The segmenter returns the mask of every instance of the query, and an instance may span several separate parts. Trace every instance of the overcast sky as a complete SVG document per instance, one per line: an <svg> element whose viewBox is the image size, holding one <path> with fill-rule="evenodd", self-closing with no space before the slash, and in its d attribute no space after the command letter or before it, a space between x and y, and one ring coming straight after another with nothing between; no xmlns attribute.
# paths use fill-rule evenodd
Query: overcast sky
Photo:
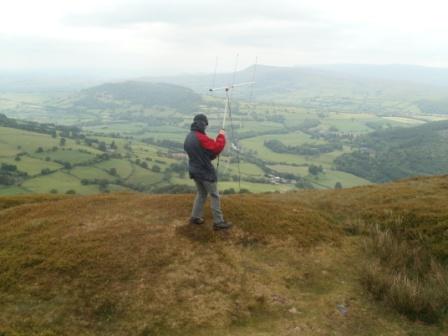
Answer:
<svg viewBox="0 0 448 336"><path fill-rule="evenodd" d="M152 75L203 72L213 72L217 55L219 72L232 71L238 54L238 69L253 64L257 56L260 64L285 65L351 63L386 64L396 63L448 67L448 1L436 0L417 1L401 0L238 0L219 1L191 0L0 0L0 70L46 71L52 69L70 72L87 71L117 75Z"/></svg>

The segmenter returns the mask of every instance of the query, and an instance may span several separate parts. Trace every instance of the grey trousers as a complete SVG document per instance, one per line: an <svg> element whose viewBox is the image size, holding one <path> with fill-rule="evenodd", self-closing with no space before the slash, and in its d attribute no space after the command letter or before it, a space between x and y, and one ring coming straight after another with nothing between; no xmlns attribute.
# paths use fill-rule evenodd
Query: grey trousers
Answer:
<svg viewBox="0 0 448 336"><path fill-rule="evenodd" d="M197 218L203 218L203 209L208 193L211 197L211 207L213 218L214 223L220 223L224 221L223 216L220 205L220 198L216 182L212 182L199 180L194 179L197 189L197 194L194 203L192 211L192 217Z"/></svg>

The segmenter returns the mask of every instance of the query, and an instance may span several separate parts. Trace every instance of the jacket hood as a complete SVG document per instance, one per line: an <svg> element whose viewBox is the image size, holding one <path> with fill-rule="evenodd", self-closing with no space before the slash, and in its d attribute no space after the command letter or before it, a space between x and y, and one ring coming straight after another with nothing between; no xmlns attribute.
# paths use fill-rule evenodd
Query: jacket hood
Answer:
<svg viewBox="0 0 448 336"><path fill-rule="evenodd" d="M190 130L193 131L197 131L205 134L205 129L207 125L203 120L195 120L191 125Z"/></svg>

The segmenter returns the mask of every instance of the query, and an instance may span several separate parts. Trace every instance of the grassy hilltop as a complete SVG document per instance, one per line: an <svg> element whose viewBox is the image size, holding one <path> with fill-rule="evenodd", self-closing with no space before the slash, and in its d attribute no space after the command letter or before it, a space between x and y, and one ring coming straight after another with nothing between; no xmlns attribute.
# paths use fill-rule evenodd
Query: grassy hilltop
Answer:
<svg viewBox="0 0 448 336"><path fill-rule="evenodd" d="M224 196L223 207L226 215L235 225L230 232L214 232L211 228L211 219L208 215L204 226L186 225L193 195L147 195L135 193L121 193L90 196L0 196L0 335L399 335L445 335L448 330L446 311L448 304L448 239L448 176L408 179L394 183L340 190Z"/></svg>

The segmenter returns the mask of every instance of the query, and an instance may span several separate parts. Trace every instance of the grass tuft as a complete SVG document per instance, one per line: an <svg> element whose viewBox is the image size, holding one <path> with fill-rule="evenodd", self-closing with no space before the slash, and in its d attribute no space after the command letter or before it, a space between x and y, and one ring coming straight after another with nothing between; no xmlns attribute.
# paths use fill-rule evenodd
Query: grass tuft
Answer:
<svg viewBox="0 0 448 336"><path fill-rule="evenodd" d="M370 237L365 244L365 249L370 257L370 263L365 266L362 273L362 282L366 289L373 294L375 298L383 301L390 306L413 320L419 320L429 323L436 323L447 313L448 305L448 271L421 245L406 239L406 235L396 229L401 223L397 223L394 230L382 229L378 226L372 228Z"/></svg>

